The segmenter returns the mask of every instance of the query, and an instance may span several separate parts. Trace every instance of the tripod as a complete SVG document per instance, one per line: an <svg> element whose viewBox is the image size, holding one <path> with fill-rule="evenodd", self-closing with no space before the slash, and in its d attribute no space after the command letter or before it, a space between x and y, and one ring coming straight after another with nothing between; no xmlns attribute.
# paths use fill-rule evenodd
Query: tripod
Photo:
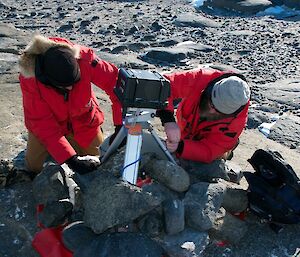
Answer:
<svg viewBox="0 0 300 257"><path fill-rule="evenodd" d="M139 164L143 138L143 129L147 129L158 146L169 160L175 164L177 164L175 160L168 150L165 145L160 139L154 130L153 126L151 125L150 120L155 117L155 110L151 109L128 108L125 117L125 121L121 129L101 159L102 163L106 161L112 153L116 151L125 137L127 136L126 148L123 169L122 178L130 183L135 184L137 181Z"/></svg>

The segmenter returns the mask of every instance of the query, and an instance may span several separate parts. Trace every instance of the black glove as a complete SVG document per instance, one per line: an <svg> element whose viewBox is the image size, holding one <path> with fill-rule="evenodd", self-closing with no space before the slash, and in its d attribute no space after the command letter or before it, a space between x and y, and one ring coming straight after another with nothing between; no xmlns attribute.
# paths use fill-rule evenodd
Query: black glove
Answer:
<svg viewBox="0 0 300 257"><path fill-rule="evenodd" d="M85 157L80 157L76 155L73 156L65 162L69 167L71 169L75 172L81 174L81 175L94 171L99 165L100 167L100 161L93 159L92 158L88 159Z"/></svg>
<svg viewBox="0 0 300 257"><path fill-rule="evenodd" d="M115 128L115 132L110 136L109 141L109 145L111 145L114 140L121 129L122 127L122 125L116 125ZM122 141L118 148L119 148L123 147L126 143L126 136Z"/></svg>
<svg viewBox="0 0 300 257"><path fill-rule="evenodd" d="M160 118L162 125L163 125L168 122L176 122L174 115L175 114L171 111L167 110L157 110L156 112L156 116Z"/></svg>

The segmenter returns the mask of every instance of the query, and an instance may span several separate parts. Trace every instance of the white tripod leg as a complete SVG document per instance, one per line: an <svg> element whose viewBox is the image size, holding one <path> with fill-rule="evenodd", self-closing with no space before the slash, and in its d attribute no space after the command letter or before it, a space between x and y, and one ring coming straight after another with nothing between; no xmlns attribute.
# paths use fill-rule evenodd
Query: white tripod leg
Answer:
<svg viewBox="0 0 300 257"><path fill-rule="evenodd" d="M176 161L175 160L168 150L166 146L162 142L159 137L156 133L151 125L150 124L148 129L151 134L159 146L162 150L169 160L170 161L175 164L177 165Z"/></svg>
<svg viewBox="0 0 300 257"><path fill-rule="evenodd" d="M142 146L142 129L140 125L136 124L133 129L129 128L127 139L125 156L123 169L122 178L132 184L136 184L137 181L139 165L141 148Z"/></svg>

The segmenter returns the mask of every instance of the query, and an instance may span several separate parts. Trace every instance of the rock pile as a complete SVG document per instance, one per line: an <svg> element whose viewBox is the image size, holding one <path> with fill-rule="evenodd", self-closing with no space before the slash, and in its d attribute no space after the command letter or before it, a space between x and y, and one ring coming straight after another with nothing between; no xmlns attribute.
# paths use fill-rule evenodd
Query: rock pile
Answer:
<svg viewBox="0 0 300 257"><path fill-rule="evenodd" d="M160 256L162 255L184 257L200 256L211 240L225 240L235 244L243 237L247 230L247 225L232 214L245 210L248 204L246 192L241 186L217 178L214 183L204 182L199 179L190 180L189 173L182 168L166 160L161 160L153 154L144 154L140 168L141 176L151 176L151 182L138 187L123 181L120 177L120 169L124 159L124 149L116 153L96 171L83 176L72 172L68 169L54 164L48 164L33 182L33 191L37 202L45 207L39 215L39 220L47 227L54 227L62 224L69 223L63 233L64 242L67 248L74 252L74 256L93 256L97 257L106 256L120 256L120 251L124 257Z"/></svg>

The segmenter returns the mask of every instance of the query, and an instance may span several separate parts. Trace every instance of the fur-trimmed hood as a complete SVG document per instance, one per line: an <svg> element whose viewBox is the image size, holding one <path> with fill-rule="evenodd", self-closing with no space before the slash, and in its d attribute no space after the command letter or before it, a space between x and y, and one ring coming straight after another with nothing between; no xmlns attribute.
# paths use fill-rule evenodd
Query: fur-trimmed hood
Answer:
<svg viewBox="0 0 300 257"><path fill-rule="evenodd" d="M73 45L67 41L63 39L61 40L52 40L40 35L35 35L32 40L27 46L21 56L19 60L20 73L27 78L36 76L35 75L35 60L36 56L40 54L44 54L49 48L56 46L65 47L71 49L73 53L75 58L78 59L80 58L80 47L76 45Z"/></svg>

